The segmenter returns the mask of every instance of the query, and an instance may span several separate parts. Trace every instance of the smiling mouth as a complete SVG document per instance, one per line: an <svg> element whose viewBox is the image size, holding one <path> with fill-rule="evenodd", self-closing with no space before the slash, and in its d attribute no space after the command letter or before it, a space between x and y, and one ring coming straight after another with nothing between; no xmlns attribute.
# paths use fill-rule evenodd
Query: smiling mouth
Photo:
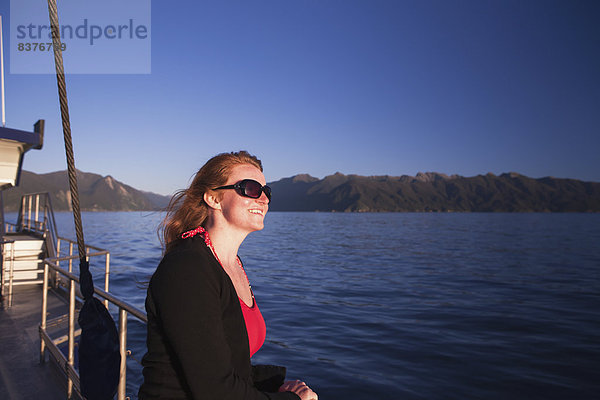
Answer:
<svg viewBox="0 0 600 400"><path fill-rule="evenodd" d="M263 213L261 210L257 210L253 209L255 210L249 210L249 212L254 214L261 215L262 217Z"/></svg>

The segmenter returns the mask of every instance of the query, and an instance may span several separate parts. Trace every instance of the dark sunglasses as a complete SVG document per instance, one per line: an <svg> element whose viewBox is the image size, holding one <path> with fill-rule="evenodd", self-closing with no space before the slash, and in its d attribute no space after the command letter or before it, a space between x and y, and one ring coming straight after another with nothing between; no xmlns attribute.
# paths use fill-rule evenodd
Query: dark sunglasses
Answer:
<svg viewBox="0 0 600 400"><path fill-rule="evenodd" d="M263 192L264 192L270 204L271 198L271 189L268 185L263 186L258 182L254 180L249 179L245 179L233 185L229 185L218 187L212 190L229 189L234 189L242 196L255 199L260 198Z"/></svg>

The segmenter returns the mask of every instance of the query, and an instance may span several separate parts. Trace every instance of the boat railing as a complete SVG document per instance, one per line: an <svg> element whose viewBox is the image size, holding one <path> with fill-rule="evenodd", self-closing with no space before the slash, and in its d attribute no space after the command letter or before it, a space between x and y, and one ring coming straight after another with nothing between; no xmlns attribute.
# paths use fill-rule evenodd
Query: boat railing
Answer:
<svg viewBox="0 0 600 400"><path fill-rule="evenodd" d="M44 363L46 348L67 374L67 398L72 398L74 388L81 395L79 376L74 364L75 337L80 335L81 330L75 328L76 303L82 303L82 295L78 289L79 278L71 272L73 260L79 260L78 255L72 255L62 257L48 258L44 260L43 294L42 301L42 320L39 328L41 340L40 359ZM117 400L126 400L126 360L131 354L127 349L127 318L131 315L144 323L148 323L146 313L116 297L106 290L95 288L95 294L103 300L106 307L110 305L116 306L118 310L118 330L121 358L119 383L117 393ZM58 274L68 280L69 301L68 306L68 327L66 335L52 339L47 329L50 322L47 319L48 298L49 284L51 272ZM68 343L67 356L57 347L64 342ZM88 253L88 257L100 256L106 253L108 258L108 252L102 251ZM69 270L64 269L59 266L60 261L68 263ZM70 246L72 253L72 242Z"/></svg>
<svg viewBox="0 0 600 400"><path fill-rule="evenodd" d="M58 236L57 239L55 253L57 257L48 257L47 259L56 263L56 266L60 266L61 261L67 262L68 266L68 271L72 273L73 259L79 260L78 256L74 256L74 247L78 243L74 240ZM94 246L86 244L86 253L88 260L92 257L100 257L104 256L104 270L103 274L104 278L104 291L109 292L110 268L110 251ZM56 287L63 284L58 271L54 271L51 277L50 277L54 287ZM65 254L67 245L68 247L68 256L61 257L61 254ZM104 302L105 306L108 307L109 302L105 299Z"/></svg>
<svg viewBox="0 0 600 400"><path fill-rule="evenodd" d="M46 192L27 193L21 197L19 212L16 223L10 223L3 220L1 249L2 253L2 277L1 288L3 295L7 292L7 306L12 307L14 278L15 261L20 258L16 256L15 247L17 241L5 236L10 233L19 233L40 238L45 244L44 258L53 257L60 253L61 240L67 242L73 242L68 239L58 237L56 225L50 195ZM22 284L40 283L40 279L35 279L16 282ZM53 287L58 284L57 275L54 275ZM108 251L107 253L106 268L105 275L108 274ZM105 280L105 290L108 291L108 275Z"/></svg>
<svg viewBox="0 0 600 400"><path fill-rule="evenodd" d="M1 260L0 265L2 269L1 274L1 282L0 291L3 297L5 294L5 286L7 285L6 278L6 272L8 272L8 286L7 307L12 307L13 289L14 267L15 256L14 251L14 240L2 240L0 243L1 256ZM9 265L8 270L5 269L4 261L9 261ZM10 254L8 260L5 256L6 252ZM9 244L10 246L9 251L7 248Z"/></svg>
<svg viewBox="0 0 600 400"><path fill-rule="evenodd" d="M40 361L45 362L47 350L65 373L67 380L67 398L71 399L76 391L82 399L79 376L75 362L75 353L76 338L80 336L82 329L76 329L76 314L84 302L79 287L79 277L73 273L73 261L80 258L74 248L78 242L58 235L49 193L30 193L22 196L18 218L16 224L6 222L2 227L6 233L21 233L42 238L45 243L45 257L43 261L43 287L40 333ZM95 287L95 295L101 299L108 310L118 309L118 329L121 359L119 384L117 394L117 400L126 400L126 362L131 353L127 348L127 320L130 315L147 324L147 316L144 312L109 293L110 263L110 251L86 244L86 255L92 269L98 271L103 264L103 289ZM48 318L49 291L52 286L58 295L68 297L68 311L52 319ZM12 298L12 286L13 266L15 260L14 249L14 241L7 237L2 243L2 249L9 262L9 302ZM67 343L66 351L59 349ZM2 286L4 289L4 274L2 274Z"/></svg>
<svg viewBox="0 0 600 400"><path fill-rule="evenodd" d="M29 193L22 196L15 230L17 232L29 232L37 234L44 238L46 241L48 253L50 257L54 257L54 251L58 237L58 233L54 216L50 195L46 192L39 192L35 193Z"/></svg>
<svg viewBox="0 0 600 400"><path fill-rule="evenodd" d="M45 247L45 257L53 257L56 255L58 239L57 230L50 195L46 192L39 192L24 194L21 198L19 211L16 224L11 223L4 221L4 213L2 207L2 225L0 230L2 234L1 248L2 254L0 265L2 270L2 276L1 289L3 296L8 293L7 300L7 306L11 308L13 297L13 284L26 284L39 283L41 282L38 278L21 280L16 283L14 282L15 270L15 261L22 259L16 256L15 247L18 240L14 240L10 237L4 236L7 234L21 233L30 236L34 236L43 240ZM34 268L27 271L36 271L40 268ZM40 269L38 273L42 273Z"/></svg>
<svg viewBox="0 0 600 400"><path fill-rule="evenodd" d="M12 307L14 267L17 259L15 255L15 240L9 239L0 242L2 253L2 259L9 264L3 267L6 273L2 273L2 280L1 285L4 295L5 287L7 294L7 306ZM110 272L110 252L95 246L86 245L86 253L89 256L99 257L104 256L104 269L103 273L104 279L104 291L109 292ZM70 239L58 236L56 240L56 247L52 253L58 257L62 254L68 254L69 257L74 255L74 251L75 241ZM61 280L58 272L54 272L51 276L51 286L55 288L59 286L68 286ZM5 232L14 232L15 224L6 223L7 227ZM68 270L72 272L72 266L73 258L68 258ZM62 258L51 257L50 260L55 260L57 266ZM108 308L108 301L104 300L104 304Z"/></svg>

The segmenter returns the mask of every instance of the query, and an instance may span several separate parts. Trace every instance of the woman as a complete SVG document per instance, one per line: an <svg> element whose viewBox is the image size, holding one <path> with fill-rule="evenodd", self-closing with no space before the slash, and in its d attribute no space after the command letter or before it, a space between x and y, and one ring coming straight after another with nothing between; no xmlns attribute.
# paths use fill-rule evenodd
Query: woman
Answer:
<svg viewBox="0 0 600 400"><path fill-rule="evenodd" d="M162 225L165 254L150 281L146 302L148 321L147 352L142 361L144 378L139 394L139 399L213 399L218 400L287 399L316 400L317 396L303 381L284 381L285 368L272 366L251 366L250 358L264 342L266 331L265 325L237 252L248 233L262 229L271 196L270 188L266 186L260 160L244 151L235 153L223 153L212 158L199 170L189 188L174 195Z"/></svg>

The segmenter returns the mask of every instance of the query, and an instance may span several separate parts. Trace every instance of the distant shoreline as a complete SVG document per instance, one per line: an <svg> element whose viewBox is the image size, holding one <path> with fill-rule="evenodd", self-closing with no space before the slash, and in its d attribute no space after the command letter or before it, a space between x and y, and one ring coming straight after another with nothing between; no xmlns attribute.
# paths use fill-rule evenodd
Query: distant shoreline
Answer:
<svg viewBox="0 0 600 400"><path fill-rule="evenodd" d="M371 213L471 213L475 212L494 213L600 213L600 183L549 177L534 179L514 172L495 175L491 173L469 177L442 174L433 172L419 173L415 176L371 176L345 175L338 172L321 179L302 174L269 183L273 191L273 199L269 211ZM81 210L87 212L122 212L126 211L163 212L172 197L138 190L111 177L77 171ZM54 211L69 211L71 201L66 170L40 175L22 170L20 185L4 192L5 211L18 211L21 195L34 192L49 192Z"/></svg>

